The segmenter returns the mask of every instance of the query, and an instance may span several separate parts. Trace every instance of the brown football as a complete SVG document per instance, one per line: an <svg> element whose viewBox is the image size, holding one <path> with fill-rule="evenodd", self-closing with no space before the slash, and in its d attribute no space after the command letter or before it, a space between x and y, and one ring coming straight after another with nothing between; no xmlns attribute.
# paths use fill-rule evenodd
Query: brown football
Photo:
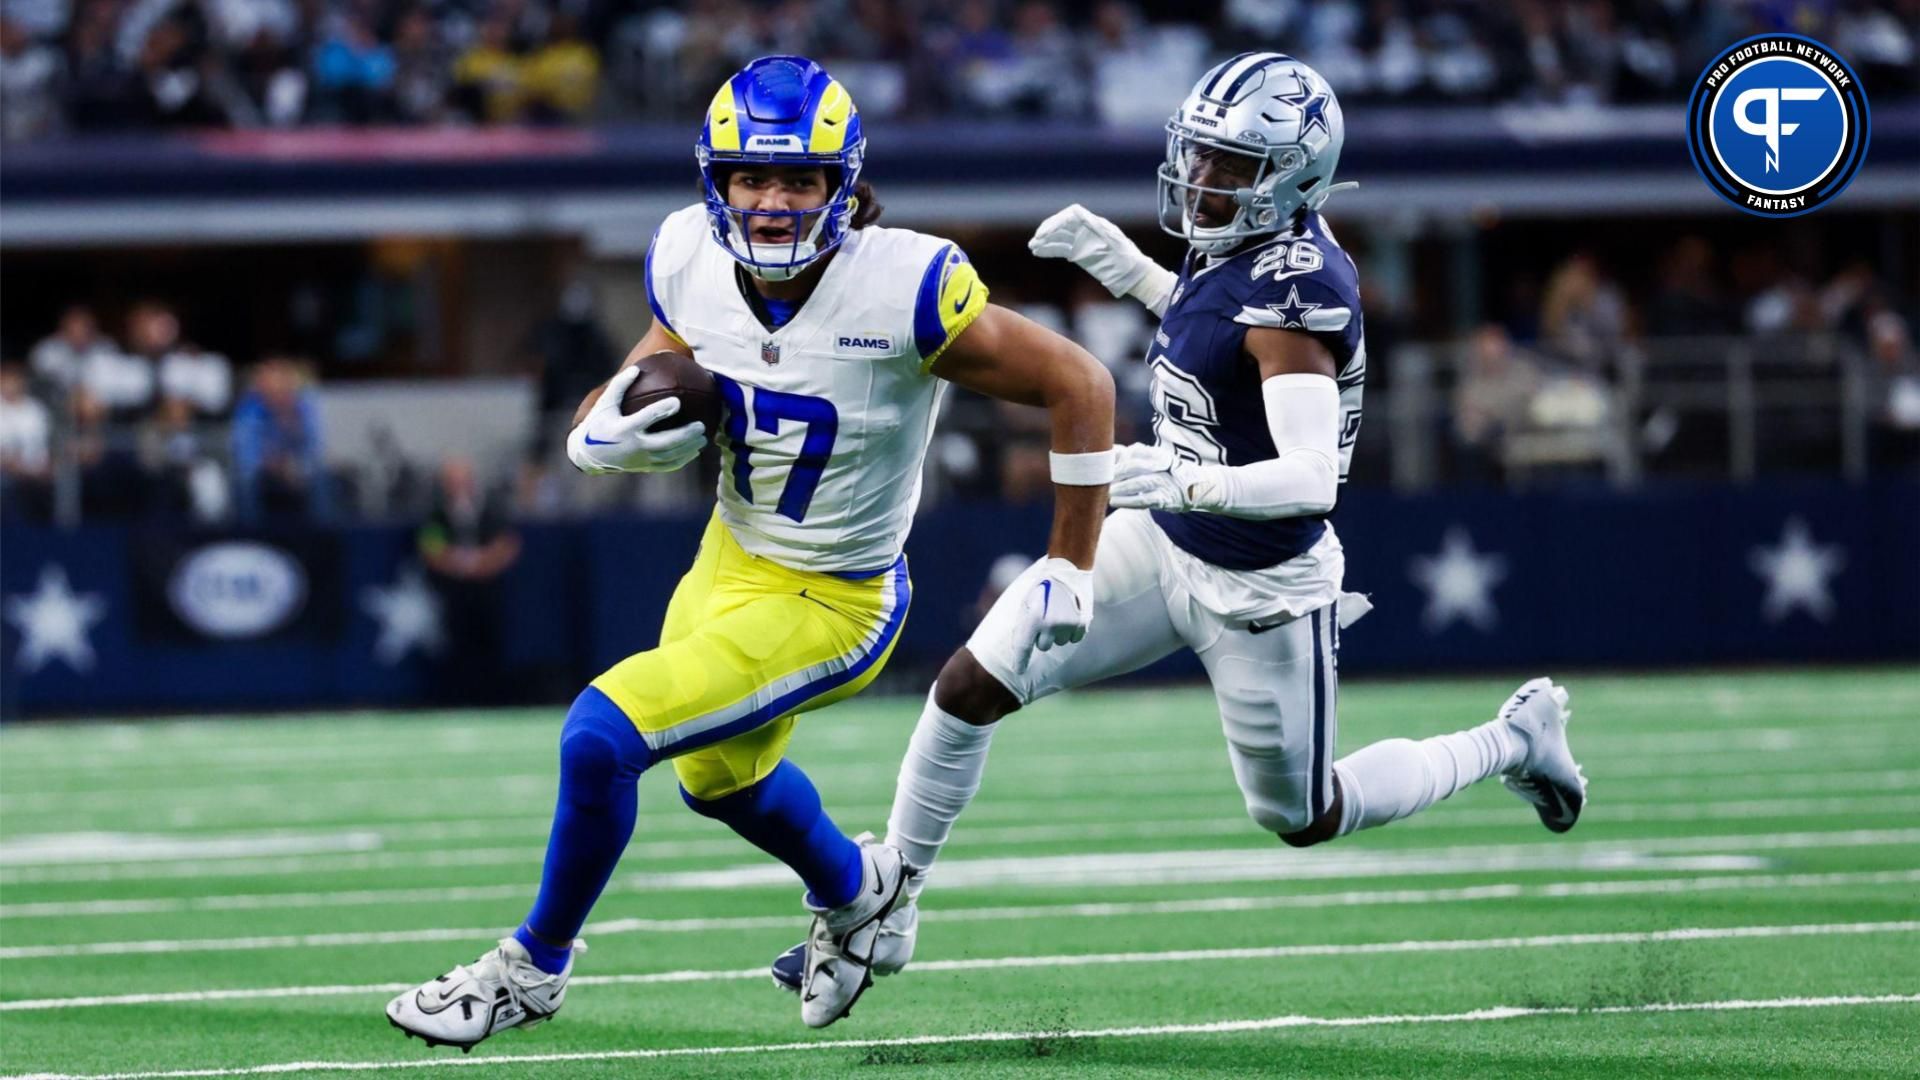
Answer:
<svg viewBox="0 0 1920 1080"><path fill-rule="evenodd" d="M680 410L649 427L654 431L668 430L697 421L705 424L707 437L712 440L719 430L722 413L721 399L715 378L692 359L676 352L662 351L643 358L636 363L642 372L628 388L621 402L622 415L632 415L661 398L676 397L682 402Z"/></svg>

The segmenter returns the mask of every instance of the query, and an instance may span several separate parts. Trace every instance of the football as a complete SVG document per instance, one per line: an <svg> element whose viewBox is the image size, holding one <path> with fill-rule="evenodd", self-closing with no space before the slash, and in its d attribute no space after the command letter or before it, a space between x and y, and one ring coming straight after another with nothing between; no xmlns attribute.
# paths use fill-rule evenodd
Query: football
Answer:
<svg viewBox="0 0 1920 1080"><path fill-rule="evenodd" d="M642 372L628 388L621 402L622 415L631 415L662 398L677 397L682 403L679 411L653 425L649 430L667 430L697 421L705 424L709 441L718 433L722 414L721 398L715 378L692 359L676 352L662 351L643 358L636 364Z"/></svg>

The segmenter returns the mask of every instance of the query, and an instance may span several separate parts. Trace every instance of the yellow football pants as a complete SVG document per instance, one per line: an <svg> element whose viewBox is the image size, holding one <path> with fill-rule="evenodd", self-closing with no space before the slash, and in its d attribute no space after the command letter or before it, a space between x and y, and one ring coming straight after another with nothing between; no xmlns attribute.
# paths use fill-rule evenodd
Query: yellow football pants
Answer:
<svg viewBox="0 0 1920 1080"><path fill-rule="evenodd" d="M670 757L683 788L699 799L716 799L750 786L771 773L783 756L796 715L850 697L876 678L895 645L910 602L911 589L904 555L884 573L859 580L791 569L744 551L717 516L707 526L695 563L676 588L664 619L659 647L626 658L591 682L630 717L655 756Z"/></svg>

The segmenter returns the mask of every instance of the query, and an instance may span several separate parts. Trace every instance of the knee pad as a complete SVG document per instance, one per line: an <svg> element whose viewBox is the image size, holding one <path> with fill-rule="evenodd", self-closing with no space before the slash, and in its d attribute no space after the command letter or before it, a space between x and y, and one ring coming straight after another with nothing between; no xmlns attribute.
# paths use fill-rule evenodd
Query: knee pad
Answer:
<svg viewBox="0 0 1920 1080"><path fill-rule="evenodd" d="M1276 833L1284 839L1309 828L1312 821L1306 806L1283 806L1276 803L1249 801L1246 805L1248 816L1264 830Z"/></svg>
<svg viewBox="0 0 1920 1080"><path fill-rule="evenodd" d="M617 782L636 780L651 763L651 752L630 719L602 692L590 686L575 699L563 727L559 746L563 797L589 797Z"/></svg>

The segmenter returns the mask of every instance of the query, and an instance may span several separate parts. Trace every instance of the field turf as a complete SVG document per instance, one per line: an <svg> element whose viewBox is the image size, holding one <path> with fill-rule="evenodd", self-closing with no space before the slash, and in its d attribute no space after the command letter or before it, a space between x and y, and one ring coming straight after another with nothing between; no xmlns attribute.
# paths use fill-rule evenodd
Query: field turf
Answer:
<svg viewBox="0 0 1920 1080"><path fill-rule="evenodd" d="M0 733L0 1074L168 1076L418 1074L485 1077L818 1076L1808 1077L1920 1076L1920 670L1573 677L1574 745L1594 786L1579 828L1558 838L1498 784L1482 785L1412 820L1303 852L1284 847L1246 820L1204 688L1081 693L1040 705L1003 726L985 785L929 888L916 967L875 987L845 1022L811 1033L763 968L805 929L797 881L721 826L684 810L664 769L643 782L641 825L595 920L567 1007L551 1025L501 1035L467 1056L402 1039L380 1012L392 993L475 956L520 919L536 882L554 786L557 711L324 714L210 721L15 726ZM804 719L794 749L846 830L881 829L917 700L871 697ZM1340 746L1455 729L1488 717L1519 679L1358 682L1342 688Z"/></svg>

